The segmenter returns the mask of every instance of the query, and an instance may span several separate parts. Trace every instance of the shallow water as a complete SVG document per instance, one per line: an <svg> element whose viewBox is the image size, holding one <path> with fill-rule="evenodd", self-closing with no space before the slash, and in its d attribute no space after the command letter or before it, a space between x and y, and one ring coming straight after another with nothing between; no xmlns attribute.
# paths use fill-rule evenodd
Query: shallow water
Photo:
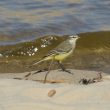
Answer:
<svg viewBox="0 0 110 110"><path fill-rule="evenodd" d="M52 35L48 36L45 36L35 40L26 42L22 42L17 44L2 46L0 46L0 72L22 72L34 70L39 69L43 69L48 67L49 62L40 63L40 64L33 66L32 65L32 64L40 59L48 53L48 51L52 50L54 48L60 43L68 38L68 35L64 36L59 36ZM84 33L78 34L80 37L77 42L76 48L71 57L70 57L66 60L63 63L67 69L68 68L81 69L96 70L105 72L109 73L110 71L110 32L108 31L104 32L98 32ZM56 69L58 68L57 65L52 68L52 69Z"/></svg>
<svg viewBox="0 0 110 110"><path fill-rule="evenodd" d="M50 50L67 38L65 35L78 34L81 38L78 40L76 49L72 57L68 59L64 62L64 65L69 68L97 70L106 72L110 72L109 68L110 64L109 59L110 61L110 1L108 0L51 0L14 0L0 0L0 72L20 72L34 70L46 67L48 63L41 64L31 68L28 68L29 65L38 60ZM54 69L58 67L52 68Z"/></svg>
<svg viewBox="0 0 110 110"><path fill-rule="evenodd" d="M38 37L48 35L63 35L86 32L95 31L99 31L110 30L110 1L108 0L45 0L0 0L0 44L2 45L11 44L19 42L22 42L38 38Z"/></svg>

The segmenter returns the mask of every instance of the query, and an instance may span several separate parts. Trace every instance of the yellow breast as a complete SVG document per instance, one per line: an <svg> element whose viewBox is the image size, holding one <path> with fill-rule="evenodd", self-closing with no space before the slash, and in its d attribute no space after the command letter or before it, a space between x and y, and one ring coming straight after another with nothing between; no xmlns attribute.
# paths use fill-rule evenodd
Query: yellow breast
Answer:
<svg viewBox="0 0 110 110"><path fill-rule="evenodd" d="M55 60L62 61L64 60L72 54L72 51L70 51L70 52L57 55L54 57Z"/></svg>

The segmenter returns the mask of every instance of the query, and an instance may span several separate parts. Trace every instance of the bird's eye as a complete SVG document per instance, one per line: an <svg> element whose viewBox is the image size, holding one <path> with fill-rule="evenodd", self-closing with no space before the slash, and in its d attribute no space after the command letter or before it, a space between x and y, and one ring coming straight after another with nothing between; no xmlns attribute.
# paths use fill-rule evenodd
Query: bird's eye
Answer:
<svg viewBox="0 0 110 110"><path fill-rule="evenodd" d="M78 38L78 36L76 35L74 36L72 37L74 38Z"/></svg>
<svg viewBox="0 0 110 110"><path fill-rule="evenodd" d="M78 36L76 35L72 35L68 37L72 38L78 38Z"/></svg>

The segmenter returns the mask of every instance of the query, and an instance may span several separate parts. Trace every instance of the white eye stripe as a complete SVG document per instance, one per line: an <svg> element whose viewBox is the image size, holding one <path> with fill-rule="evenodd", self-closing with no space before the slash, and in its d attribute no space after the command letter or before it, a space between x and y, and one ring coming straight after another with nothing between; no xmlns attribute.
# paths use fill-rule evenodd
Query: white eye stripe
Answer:
<svg viewBox="0 0 110 110"><path fill-rule="evenodd" d="M75 36L72 35L68 37L72 38Z"/></svg>
<svg viewBox="0 0 110 110"><path fill-rule="evenodd" d="M72 38L78 38L80 36L76 35L72 35L68 37Z"/></svg>

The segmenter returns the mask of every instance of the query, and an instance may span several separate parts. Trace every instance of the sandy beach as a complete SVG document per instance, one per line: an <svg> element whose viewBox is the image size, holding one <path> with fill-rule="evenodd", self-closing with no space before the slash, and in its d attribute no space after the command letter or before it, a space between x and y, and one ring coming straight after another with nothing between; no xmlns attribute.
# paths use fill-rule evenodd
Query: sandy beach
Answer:
<svg viewBox="0 0 110 110"><path fill-rule="evenodd" d="M41 72L37 74L30 76L28 80L24 79L20 80L12 78L22 78L28 73L19 73L15 74L11 73L0 74L0 110L55 110L57 109L62 110L109 110L110 108L110 97L109 93L110 89L110 75L106 74L107 73L102 73L102 78L100 82L91 83L86 85L82 84L79 84L79 81L83 78L90 79L97 78L99 74L97 73L100 73L96 71L76 70L70 70L74 73L73 75L57 70L52 70L48 76L47 81L51 81L50 82L54 81L54 83L43 83L40 81L44 79L45 72ZM41 82L36 81L34 80L38 80Z"/></svg>

